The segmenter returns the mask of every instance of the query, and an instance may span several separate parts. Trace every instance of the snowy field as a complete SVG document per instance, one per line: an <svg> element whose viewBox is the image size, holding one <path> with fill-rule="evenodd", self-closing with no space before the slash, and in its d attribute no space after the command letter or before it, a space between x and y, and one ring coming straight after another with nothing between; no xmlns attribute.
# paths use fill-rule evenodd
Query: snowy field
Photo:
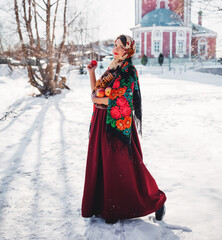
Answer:
<svg viewBox="0 0 222 240"><path fill-rule="evenodd" d="M68 81L71 91L65 91L60 95L48 98L35 98L31 96L36 90L27 83L27 78L23 70L16 70L10 74L5 66L0 66L0 214L0 240L61 240L166 240L221 240L222 206L222 76L200 73L191 71L175 73L164 70L162 74L151 75L145 68L139 73L143 104L143 134L141 142L145 164L156 180L161 190L165 192L168 198L166 203L167 211L164 221L155 223L154 214L141 218L121 221L113 225L108 225L100 218L85 219L81 218L81 205L87 152L89 124L92 112L92 104L90 98L90 87L87 75L79 76L73 71L67 73Z"/></svg>

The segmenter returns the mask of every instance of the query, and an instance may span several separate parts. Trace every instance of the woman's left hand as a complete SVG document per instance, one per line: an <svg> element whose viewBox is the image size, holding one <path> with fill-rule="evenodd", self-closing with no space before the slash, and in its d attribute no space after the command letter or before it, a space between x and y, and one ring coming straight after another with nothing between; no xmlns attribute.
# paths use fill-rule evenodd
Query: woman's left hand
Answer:
<svg viewBox="0 0 222 240"><path fill-rule="evenodd" d="M100 104L108 105L108 97L101 97L103 98L96 97L95 93L93 92L91 95L91 99L93 103Z"/></svg>

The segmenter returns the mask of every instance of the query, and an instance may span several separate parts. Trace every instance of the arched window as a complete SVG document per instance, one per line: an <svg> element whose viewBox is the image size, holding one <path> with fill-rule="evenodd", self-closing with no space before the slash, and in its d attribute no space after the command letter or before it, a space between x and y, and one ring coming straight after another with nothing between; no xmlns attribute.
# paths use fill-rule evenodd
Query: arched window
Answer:
<svg viewBox="0 0 222 240"><path fill-rule="evenodd" d="M183 32L182 30L178 32L178 36L180 37L184 37L184 30Z"/></svg>
<svg viewBox="0 0 222 240"><path fill-rule="evenodd" d="M159 30L155 30L157 31L154 31L152 35L153 35L152 38L152 56L153 54L156 58L162 51L162 34Z"/></svg>
<svg viewBox="0 0 222 240"><path fill-rule="evenodd" d="M167 4L169 4L169 0L157 0L156 3L156 9L162 8L169 9L169 5Z"/></svg>
<svg viewBox="0 0 222 240"><path fill-rule="evenodd" d="M154 34L155 39L156 38L160 38L161 36L161 35L160 31L155 31Z"/></svg>
<svg viewBox="0 0 222 240"><path fill-rule="evenodd" d="M178 57L183 57L186 52L186 35L184 31L183 30L179 30L177 33L177 37L176 50L176 54L180 56Z"/></svg>
<svg viewBox="0 0 222 240"><path fill-rule="evenodd" d="M202 56L206 55L207 53L207 40L205 38L201 38L200 40L199 38L198 45L198 54Z"/></svg>

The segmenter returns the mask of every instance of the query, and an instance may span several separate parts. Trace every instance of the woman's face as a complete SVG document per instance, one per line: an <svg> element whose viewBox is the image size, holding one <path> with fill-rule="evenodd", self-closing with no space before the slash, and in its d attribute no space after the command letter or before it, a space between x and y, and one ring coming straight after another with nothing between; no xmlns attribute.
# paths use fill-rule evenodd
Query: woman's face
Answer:
<svg viewBox="0 0 222 240"><path fill-rule="evenodd" d="M123 55L125 51L125 48L120 39L117 39L117 40L114 45L113 51L113 55L114 59L120 59Z"/></svg>

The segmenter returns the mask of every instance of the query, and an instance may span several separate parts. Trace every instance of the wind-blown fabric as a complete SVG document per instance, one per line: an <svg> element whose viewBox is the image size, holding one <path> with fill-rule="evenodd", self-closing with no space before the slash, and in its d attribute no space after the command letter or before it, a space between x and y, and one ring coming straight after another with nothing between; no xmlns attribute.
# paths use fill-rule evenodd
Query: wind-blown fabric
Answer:
<svg viewBox="0 0 222 240"><path fill-rule="evenodd" d="M136 68L133 66L131 58L126 58L123 63L121 67L116 75L116 78L112 81L110 85L112 89L110 94L108 103L106 123L108 135L114 135L127 144L131 144L131 131L132 119L134 116L134 119L137 124L137 128L139 127L138 131L142 134L142 117L141 96L138 75Z"/></svg>

